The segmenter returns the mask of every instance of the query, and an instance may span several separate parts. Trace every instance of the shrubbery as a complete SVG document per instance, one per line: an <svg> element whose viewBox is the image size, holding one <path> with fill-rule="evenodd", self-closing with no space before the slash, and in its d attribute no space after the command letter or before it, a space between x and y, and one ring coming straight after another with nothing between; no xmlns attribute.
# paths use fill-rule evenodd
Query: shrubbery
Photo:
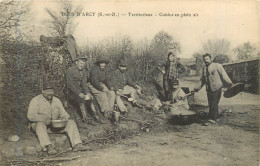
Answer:
<svg viewBox="0 0 260 166"><path fill-rule="evenodd" d="M1 47L2 59L4 63L4 76L2 76L4 83L3 91L1 93L2 98L1 103L2 109L5 109L1 113L1 121L5 123L14 122L25 124L27 123L26 116L28 107L30 100L41 92L42 83L44 78L48 77L55 85L55 89L56 95L62 99L62 101L66 100L66 84L64 76L65 71L72 63L72 61L68 51L63 46L55 48L52 47L42 46L38 43L30 43L5 40L7 41L1 41ZM158 61L163 58L161 57L153 55L151 50L147 49L137 49L132 44L130 39L127 38L122 41L117 43L106 42L105 46L101 43L96 46L89 47L82 50L81 52L89 57L86 70L90 71L90 70L98 56L107 56L111 62L109 66L111 71L117 68L119 60L123 58L127 60L129 73L138 84L147 86L158 76L159 72L157 69ZM15 119L14 121L10 121L10 119Z"/></svg>

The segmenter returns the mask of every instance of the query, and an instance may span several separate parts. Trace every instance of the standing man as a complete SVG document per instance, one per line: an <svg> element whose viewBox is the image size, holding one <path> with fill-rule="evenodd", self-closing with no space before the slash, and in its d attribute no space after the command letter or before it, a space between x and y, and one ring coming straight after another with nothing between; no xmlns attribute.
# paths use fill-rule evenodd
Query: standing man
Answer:
<svg viewBox="0 0 260 166"><path fill-rule="evenodd" d="M109 74L107 69L106 66L109 62L109 60L104 57L98 57L96 61L94 66L92 68L90 74L90 82L89 86L90 90L95 97L101 109L101 111L104 115L106 118L111 119L113 115L112 114L112 113L114 109L115 95L114 91L111 90Z"/></svg>
<svg viewBox="0 0 260 166"><path fill-rule="evenodd" d="M87 83L87 74L85 68L85 66L87 58L84 56L79 56L76 61L74 65L68 69L67 70L65 74L66 74L66 79L68 91L69 98L78 104L80 108L80 110L82 114L82 119L85 123L86 122L91 125L95 125L94 123L87 119L86 104L85 96L87 95L90 98L92 98L92 96L89 91L89 89ZM95 120L99 121L99 119L97 115L95 110L92 110L94 115ZM91 104L92 100L91 102L90 100L88 104Z"/></svg>
<svg viewBox="0 0 260 166"><path fill-rule="evenodd" d="M165 70L163 78L163 86L165 94L165 98L168 100L170 100L173 102L174 102L174 98L173 97L174 93L179 87L179 74L183 73L185 70L184 66L180 63L178 62L175 54L169 51L168 56L166 63L162 66L164 66Z"/></svg>
<svg viewBox="0 0 260 166"><path fill-rule="evenodd" d="M126 61L122 60L121 60L119 64L119 65L118 69L113 72L112 77L112 82L114 89L116 93L116 102L120 111L123 112L127 112L127 109L123 102L121 98L122 95L130 95L133 100L132 103L137 106L139 106L137 103L136 96L137 98L137 91L139 95L141 92L141 87L134 83L127 72L127 65Z"/></svg>
<svg viewBox="0 0 260 166"><path fill-rule="evenodd" d="M203 55L203 59L205 63L205 65L203 69L201 80L201 85L195 88L194 91L197 92L202 88L204 84L206 85L206 89L207 93L209 108L209 121L215 123L215 122L218 117L218 106L221 96L222 89L223 85L223 81L224 81L229 85L227 86L232 86L232 82L225 71L221 64L217 63L212 63L212 58L210 54L207 53Z"/></svg>
<svg viewBox="0 0 260 166"><path fill-rule="evenodd" d="M65 110L61 102L58 98L53 96L54 92L54 87L50 82L46 82L43 86L42 93L38 95L32 99L29 105L27 116L30 122L30 127L36 134L41 145L42 149L47 149L48 154L51 155L58 153L53 147L50 140L47 132L52 132L53 128L51 121L60 119L67 122L65 127L58 130L61 132L65 131L69 138L73 149L73 151L87 150L89 148L82 145L82 142L79 133L78 129L74 120L69 120L69 115Z"/></svg>

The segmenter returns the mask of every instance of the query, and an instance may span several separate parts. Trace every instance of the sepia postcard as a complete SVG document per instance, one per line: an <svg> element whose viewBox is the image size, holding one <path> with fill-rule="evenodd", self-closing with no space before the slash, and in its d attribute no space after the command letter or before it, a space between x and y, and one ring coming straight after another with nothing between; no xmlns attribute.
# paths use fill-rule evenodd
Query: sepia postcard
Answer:
<svg viewBox="0 0 260 166"><path fill-rule="evenodd" d="M0 0L0 6L0 148L0 165L84 165L103 166L110 165L141 166L194 165L198 166L237 165L259 165L259 124L260 98L259 94L260 30L260 0L110 0L32 0L28 1L12 0Z"/></svg>

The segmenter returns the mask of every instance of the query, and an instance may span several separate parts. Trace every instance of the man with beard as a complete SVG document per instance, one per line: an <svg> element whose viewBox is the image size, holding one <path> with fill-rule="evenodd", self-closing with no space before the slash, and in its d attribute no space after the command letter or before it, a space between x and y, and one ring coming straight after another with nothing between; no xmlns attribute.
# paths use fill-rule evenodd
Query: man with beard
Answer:
<svg viewBox="0 0 260 166"><path fill-rule="evenodd" d="M113 118L113 114L112 113L114 109L115 95L114 91L111 90L112 86L111 88L110 82L109 73L106 66L109 62L109 60L104 57L97 57L95 64L92 68L90 74L90 82L89 87L91 92L95 97L100 107L101 111L104 115L106 118L111 119Z"/></svg>
<svg viewBox="0 0 260 166"><path fill-rule="evenodd" d="M83 123L84 122L85 122L91 125L96 125L90 120L89 120L87 116L86 103L91 105L92 104L93 104L91 100L90 101L86 101L85 99L86 95L87 95L89 99L92 99L92 95L90 94L89 89L87 83L87 74L85 68L85 66L87 58L84 56L79 56L76 61L75 64L68 69L67 68L66 75L66 79L68 91L68 94L69 98L77 104L79 105L82 116ZM99 118L95 110L92 110L94 117L94 119L98 122L100 122ZM93 107L92 107L93 109L95 108Z"/></svg>
<svg viewBox="0 0 260 166"><path fill-rule="evenodd" d="M118 107L121 112L127 112L127 109L123 102L121 98L122 95L130 95L133 100L132 102L134 106L136 106L140 107L136 100L137 96L137 92L139 95L141 92L141 87L134 83L130 77L127 71L127 64L125 60L121 60L119 64L119 65L118 69L113 72L112 75L112 83L114 90L116 93L116 103Z"/></svg>
<svg viewBox="0 0 260 166"><path fill-rule="evenodd" d="M200 86L196 87L193 91L198 92L205 84L207 93L209 108L209 122L211 122L215 123L215 122L218 117L218 112L219 114L218 107L219 101L220 101L223 84L223 81L227 83L229 85L227 86L232 86L232 82L225 71L221 64L217 63L212 63L212 58L210 54L207 53L203 55L203 59L205 63L205 65L203 69Z"/></svg>
<svg viewBox="0 0 260 166"><path fill-rule="evenodd" d="M58 153L54 148L49 138L48 133L59 132L65 132L69 138L72 146L74 152L75 151L87 150L90 148L83 145L80 137L78 129L74 120L69 119L69 114L65 110L59 98L54 96L54 87L50 82L46 81L43 86L42 93L38 95L32 99L29 105L27 116L30 122L30 127L36 134L40 144L43 150L47 150L48 154L51 155ZM66 126L57 130L52 125L52 120L59 120L66 121Z"/></svg>

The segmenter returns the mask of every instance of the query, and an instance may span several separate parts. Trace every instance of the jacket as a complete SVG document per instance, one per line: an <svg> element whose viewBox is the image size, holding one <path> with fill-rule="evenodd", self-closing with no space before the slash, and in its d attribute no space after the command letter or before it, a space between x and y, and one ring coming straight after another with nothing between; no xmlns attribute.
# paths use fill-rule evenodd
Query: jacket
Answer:
<svg viewBox="0 0 260 166"><path fill-rule="evenodd" d="M109 74L106 68L103 70L101 70L99 66L95 65L97 66L92 67L90 74L90 84L95 88L100 91L103 91L103 86L102 88L101 83L105 84L109 89L110 87L110 82L109 84L110 77L109 79Z"/></svg>
<svg viewBox="0 0 260 166"><path fill-rule="evenodd" d="M168 79L170 67L170 62L169 61L165 61L167 62L163 65L161 65L165 67L165 73L163 77L163 79ZM184 66L180 63L178 62L176 62L176 64L177 70L179 74L183 73L185 70ZM179 78L175 78L173 79L177 79Z"/></svg>
<svg viewBox="0 0 260 166"><path fill-rule="evenodd" d="M27 117L31 122L43 122L46 124L45 119L55 120L63 118L69 119L69 115L65 110L59 98L58 98L54 96L51 103L47 101L43 95L41 94L36 96L30 101L30 102L28 110Z"/></svg>
<svg viewBox="0 0 260 166"><path fill-rule="evenodd" d="M211 88L212 91L215 91L223 87L223 81L224 81L229 84L232 84L232 82L228 76L226 72L222 66L221 64L217 63L212 63L208 66L209 76L209 84ZM200 89L205 84L207 84L207 75L206 66L204 66L203 69L202 73ZM208 92L208 89L207 90Z"/></svg>
<svg viewBox="0 0 260 166"><path fill-rule="evenodd" d="M80 72L76 65L75 65L66 70L66 74L65 72L66 76L67 87L70 91L75 93L79 95L80 93L84 93L85 94L89 93L89 91L87 83L87 75L85 69L84 69L81 71Z"/></svg>
<svg viewBox="0 0 260 166"><path fill-rule="evenodd" d="M119 69L115 70L112 74L112 78L111 83L112 81L112 88L113 86L116 92L119 89L123 89L124 86L127 85L131 86L135 88L136 88L136 83L134 83L127 72L128 71L122 72Z"/></svg>

